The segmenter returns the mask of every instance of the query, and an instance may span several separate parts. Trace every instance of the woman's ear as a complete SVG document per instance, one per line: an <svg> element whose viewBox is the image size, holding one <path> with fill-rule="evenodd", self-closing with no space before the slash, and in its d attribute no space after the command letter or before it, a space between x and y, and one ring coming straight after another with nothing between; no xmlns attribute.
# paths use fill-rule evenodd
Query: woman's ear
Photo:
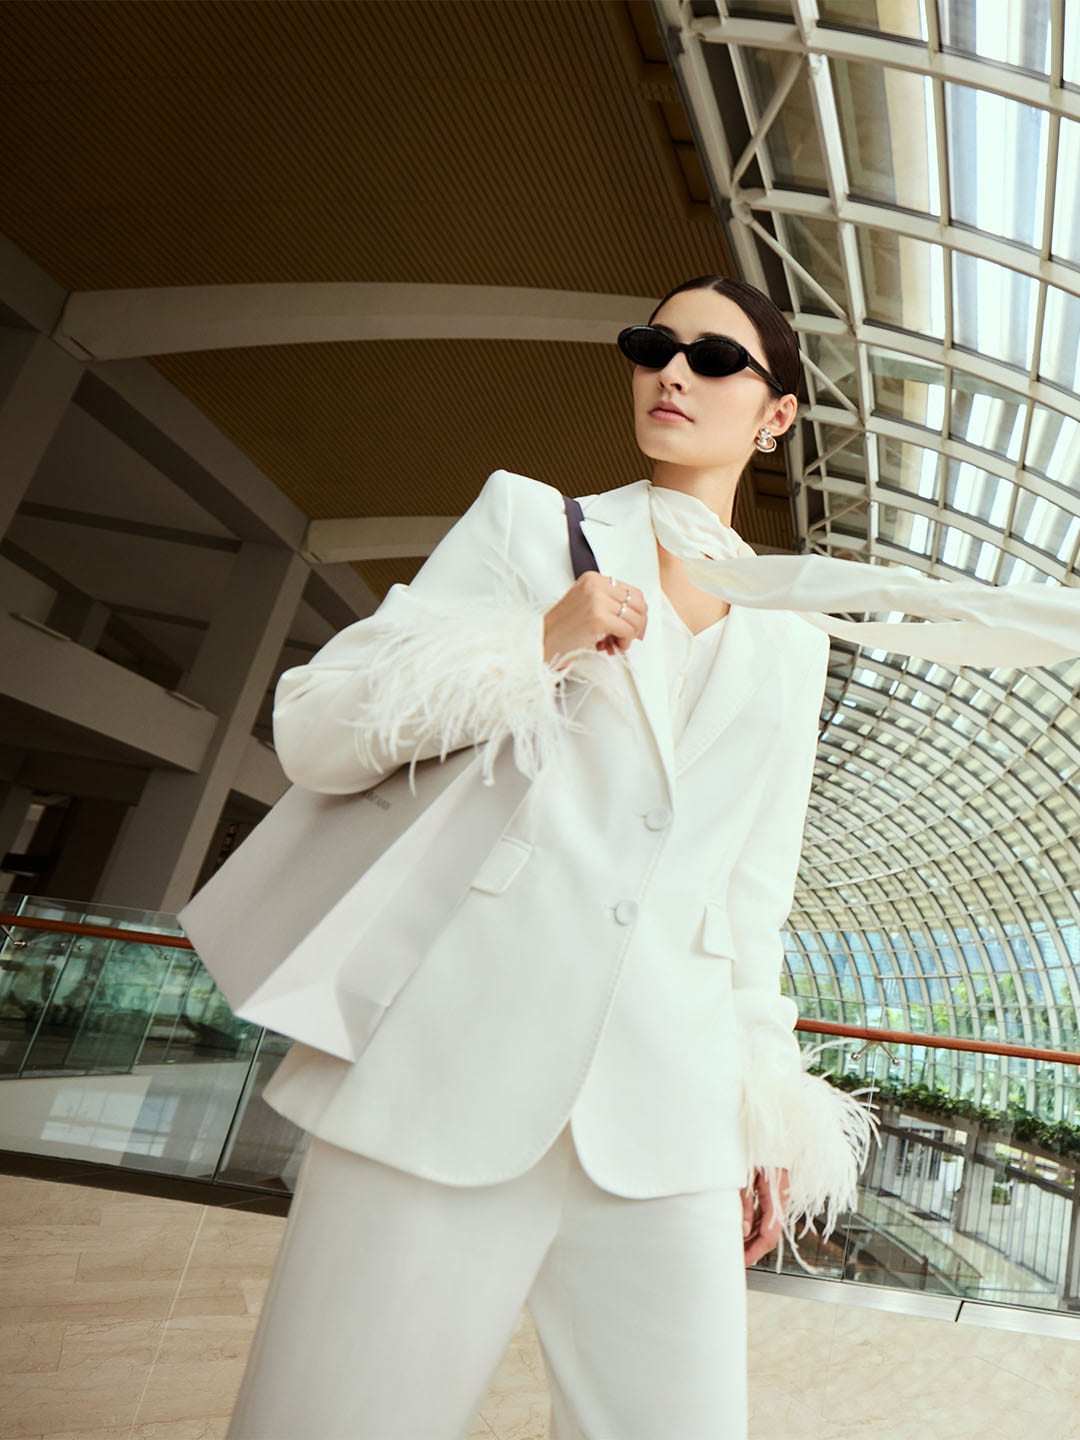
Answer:
<svg viewBox="0 0 1080 1440"><path fill-rule="evenodd" d="M782 396L774 402L770 401L767 406L763 423L774 437L778 437L790 429L797 415L798 403L796 396L790 393Z"/></svg>

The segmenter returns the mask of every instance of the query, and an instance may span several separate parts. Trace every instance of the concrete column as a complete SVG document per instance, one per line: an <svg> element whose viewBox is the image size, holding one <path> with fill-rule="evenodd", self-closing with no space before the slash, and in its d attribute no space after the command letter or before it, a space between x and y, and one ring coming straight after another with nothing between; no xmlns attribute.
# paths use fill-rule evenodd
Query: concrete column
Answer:
<svg viewBox="0 0 1080 1440"><path fill-rule="evenodd" d="M95 897L95 889L106 867L111 850L126 819L130 807L121 801L94 796L77 796L72 799L64 832L61 854L43 884L43 892L53 899L90 903Z"/></svg>
<svg viewBox="0 0 1080 1440"><path fill-rule="evenodd" d="M1074 1311L1080 1310L1080 1190L1074 1188L1072 1202L1062 1301L1063 1308Z"/></svg>
<svg viewBox="0 0 1080 1440"><path fill-rule="evenodd" d="M106 903L175 913L190 897L293 618L308 574L307 562L291 550L246 542L236 556L226 589L182 692L221 717L199 774L157 770L149 777L138 804L129 815L94 898Z"/></svg>
<svg viewBox="0 0 1080 1440"><path fill-rule="evenodd" d="M0 858L15 847L32 799L33 793L31 787L13 782L0 786Z"/></svg>
<svg viewBox="0 0 1080 1440"><path fill-rule="evenodd" d="M6 533L16 509L22 501L41 460L64 415L85 367L44 336L31 332L0 327L0 456L4 457L0 473L0 536Z"/></svg>
<svg viewBox="0 0 1080 1440"><path fill-rule="evenodd" d="M986 1233L991 1213L990 1208L995 1175L994 1160L995 1148L994 1141L986 1139L979 1125L974 1125L967 1135L963 1160L963 1174L961 1183L955 1193L952 1220L953 1229L969 1234Z"/></svg>
<svg viewBox="0 0 1080 1440"><path fill-rule="evenodd" d="M13 877L13 872L3 871L2 864L4 856L15 848L33 796L33 790L28 786L10 782L0 785L0 894L4 894L9 890Z"/></svg>

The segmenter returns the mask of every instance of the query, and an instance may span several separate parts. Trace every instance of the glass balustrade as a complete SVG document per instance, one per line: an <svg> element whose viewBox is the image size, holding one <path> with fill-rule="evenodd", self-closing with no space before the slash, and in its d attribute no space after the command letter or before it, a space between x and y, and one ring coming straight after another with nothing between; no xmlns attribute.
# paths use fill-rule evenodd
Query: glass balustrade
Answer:
<svg viewBox="0 0 1080 1440"><path fill-rule="evenodd" d="M809 1235L798 1244L801 1260L821 1276L849 1282L950 1295L961 1299L1053 1309L1080 1309L1080 1198L1075 1181L1080 1162L1080 1123L1054 1118L1073 1111L1076 1069L1068 1064L902 1043L836 1039L804 1029L799 1039L837 1084L873 1102L879 1121L879 1138L862 1175L856 1209L845 1215L827 1242ZM1026 1069L1038 1069L1037 1110L1030 1110L1017 1096L1027 1099ZM785 1272L801 1272L799 1257L787 1253L779 1265ZM777 1269L776 1255L758 1263L760 1269ZM982 1082L981 1099L971 1099L976 1078ZM927 1066L928 1055L937 1061L937 1073Z"/></svg>
<svg viewBox="0 0 1080 1440"><path fill-rule="evenodd" d="M30 900L5 924L0 964L0 1148L288 1193L295 1180L306 1137L262 1102L262 1091L290 1042L235 1018L170 915ZM876 1029L895 1024L882 1010L847 999L834 1007L800 996L800 1042L834 1083L874 1101L881 1134L863 1174L857 1206L824 1243L810 1233L780 1258L780 1269L851 1283L1050 1309L1080 1309L1080 1210L1075 1176L1080 1165L1080 1126L1074 1065L1049 1059L938 1048L930 1034L916 1042L833 1036L829 1023ZM1019 1035L1045 1040L1045 1015L1017 1006ZM992 1045L987 1024L975 1045ZM775 1253L757 1268L777 1269Z"/></svg>
<svg viewBox="0 0 1080 1440"><path fill-rule="evenodd" d="M209 975L184 938L174 916L99 905L85 906L30 898L6 925L0 955L0 1080L0 1148L103 1163L185 1177L288 1189L299 1165L304 1136L261 1102L262 1089L289 1043L235 1017ZM109 933L71 933L72 925ZM28 921L69 928L34 928Z"/></svg>

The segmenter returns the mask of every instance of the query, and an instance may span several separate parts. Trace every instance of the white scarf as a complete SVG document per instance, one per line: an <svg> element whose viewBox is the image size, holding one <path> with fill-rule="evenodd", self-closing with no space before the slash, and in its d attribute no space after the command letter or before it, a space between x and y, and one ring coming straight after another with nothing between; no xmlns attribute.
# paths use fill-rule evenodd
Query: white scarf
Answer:
<svg viewBox="0 0 1080 1440"><path fill-rule="evenodd" d="M697 497L648 483L652 528L662 547L685 561L687 574L695 586L739 606L797 611L811 624L833 636L863 646L953 666L1028 668L1080 657L1080 589L1031 581L998 587L971 580L944 581L905 573L898 568L821 556L760 556ZM851 622L831 618L832 612L872 613L884 611L931 617L940 623L892 621Z"/></svg>

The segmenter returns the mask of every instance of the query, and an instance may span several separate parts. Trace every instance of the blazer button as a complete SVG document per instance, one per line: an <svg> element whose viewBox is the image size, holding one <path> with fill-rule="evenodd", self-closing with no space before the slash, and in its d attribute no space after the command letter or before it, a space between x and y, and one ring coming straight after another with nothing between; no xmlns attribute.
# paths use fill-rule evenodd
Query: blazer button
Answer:
<svg viewBox="0 0 1080 1440"><path fill-rule="evenodd" d="M671 810L666 807L658 807L648 811L644 818L646 827L653 831L659 831L670 825L673 817Z"/></svg>
<svg viewBox="0 0 1080 1440"><path fill-rule="evenodd" d="M625 900L617 903L614 909L614 918L618 924L626 926L634 923L638 914L638 904L633 901Z"/></svg>

